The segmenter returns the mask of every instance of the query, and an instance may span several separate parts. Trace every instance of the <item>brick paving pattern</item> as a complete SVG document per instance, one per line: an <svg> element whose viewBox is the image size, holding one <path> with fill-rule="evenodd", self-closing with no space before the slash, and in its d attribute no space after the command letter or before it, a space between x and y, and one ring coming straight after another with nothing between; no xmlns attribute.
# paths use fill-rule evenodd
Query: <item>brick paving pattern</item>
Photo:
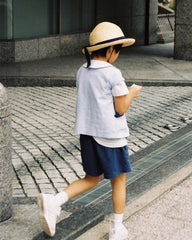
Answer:
<svg viewBox="0 0 192 240"><path fill-rule="evenodd" d="M7 90L12 106L12 133L13 137L12 144L13 149L12 156L12 160L15 174L15 178L13 182L13 197L36 197L40 192L53 193L60 191L73 181L84 176L81 163L79 140L79 136L74 134L75 109L77 90L72 87L24 87L15 88L9 87ZM192 87L143 87L140 97L134 100L128 112L126 113L131 135L128 139L128 146L130 155L144 148L171 133L172 132L164 127L167 123L180 128L186 126L186 122L181 121L182 117L192 118L192 112L191 106L192 98Z"/></svg>

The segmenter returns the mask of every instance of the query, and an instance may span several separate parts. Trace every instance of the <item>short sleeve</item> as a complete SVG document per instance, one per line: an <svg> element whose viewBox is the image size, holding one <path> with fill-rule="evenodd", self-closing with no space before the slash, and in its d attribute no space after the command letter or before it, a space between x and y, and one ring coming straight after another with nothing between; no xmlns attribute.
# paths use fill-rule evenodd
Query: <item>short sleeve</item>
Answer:
<svg viewBox="0 0 192 240"><path fill-rule="evenodd" d="M105 77L109 83L111 87L111 89L116 85L120 83L121 81L125 81L125 80L122 75L121 71L119 69L112 65L109 65L111 66L107 68L103 68L103 70Z"/></svg>
<svg viewBox="0 0 192 240"><path fill-rule="evenodd" d="M122 81L121 82L115 85L112 89L112 94L115 98L115 96L120 96L127 95L129 93L128 88L125 83L126 82Z"/></svg>

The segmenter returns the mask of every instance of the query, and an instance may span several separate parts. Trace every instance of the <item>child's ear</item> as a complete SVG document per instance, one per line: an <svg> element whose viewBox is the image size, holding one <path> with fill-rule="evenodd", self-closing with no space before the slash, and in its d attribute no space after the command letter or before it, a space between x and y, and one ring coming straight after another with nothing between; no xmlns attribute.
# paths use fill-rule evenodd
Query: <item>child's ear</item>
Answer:
<svg viewBox="0 0 192 240"><path fill-rule="evenodd" d="M113 50L114 46L110 46L107 51L107 52L110 56Z"/></svg>
<svg viewBox="0 0 192 240"><path fill-rule="evenodd" d="M110 51L112 52L114 50L114 46L110 46Z"/></svg>

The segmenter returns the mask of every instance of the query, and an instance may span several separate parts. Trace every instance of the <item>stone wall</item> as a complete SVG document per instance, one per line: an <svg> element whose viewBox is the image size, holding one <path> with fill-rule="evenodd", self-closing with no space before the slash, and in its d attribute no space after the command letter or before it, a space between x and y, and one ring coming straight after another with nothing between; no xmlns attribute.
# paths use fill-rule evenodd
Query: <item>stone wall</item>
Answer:
<svg viewBox="0 0 192 240"><path fill-rule="evenodd" d="M176 17L175 36L175 47L174 56L176 59L191 60L192 60L192 12L192 1L190 0L184 0L186 1L181 0L177 0L176 3Z"/></svg>
<svg viewBox="0 0 192 240"><path fill-rule="evenodd" d="M157 0L128 0L130 1L124 0L115 1L107 0L103 1L99 0L97 4L97 22L105 21L107 20L115 23L119 25L122 29L124 33L127 37L132 37L136 39L136 45L142 45L146 44L146 34L148 40L147 44L156 43L157 39L157 19L158 7Z"/></svg>
<svg viewBox="0 0 192 240"><path fill-rule="evenodd" d="M157 42L157 26L158 0L121 0L117 1L105 0L106 1L97 0L95 8L96 23L104 21L110 21L120 25L126 37L132 37L136 39L136 45L152 44ZM20 39L0 41L0 62L18 62L34 60L45 58L48 58L66 55L71 55L80 53L82 47L88 45L88 39L89 33L77 33L79 34L59 35L27 39Z"/></svg>
<svg viewBox="0 0 192 240"><path fill-rule="evenodd" d="M81 48L88 44L88 39L89 33L80 33L82 34L59 35L47 37L38 38L30 39L16 40L4 41L0 41L0 62L20 62L25 61L36 60L46 58L58 57L59 56L68 55L81 54Z"/></svg>

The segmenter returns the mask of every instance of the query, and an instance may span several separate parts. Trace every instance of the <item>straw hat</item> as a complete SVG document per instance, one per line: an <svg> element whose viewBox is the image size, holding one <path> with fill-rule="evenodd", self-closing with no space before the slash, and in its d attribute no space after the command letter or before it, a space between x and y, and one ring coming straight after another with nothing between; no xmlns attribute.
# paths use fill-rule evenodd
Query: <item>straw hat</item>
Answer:
<svg viewBox="0 0 192 240"><path fill-rule="evenodd" d="M135 43L135 39L131 38L125 38L124 34L119 26L110 22L102 22L97 25L90 34L89 39L89 46L88 46L82 49L82 51L84 54L86 50L91 54L91 52L107 47L114 45L122 44L122 47L126 47L131 45Z"/></svg>

